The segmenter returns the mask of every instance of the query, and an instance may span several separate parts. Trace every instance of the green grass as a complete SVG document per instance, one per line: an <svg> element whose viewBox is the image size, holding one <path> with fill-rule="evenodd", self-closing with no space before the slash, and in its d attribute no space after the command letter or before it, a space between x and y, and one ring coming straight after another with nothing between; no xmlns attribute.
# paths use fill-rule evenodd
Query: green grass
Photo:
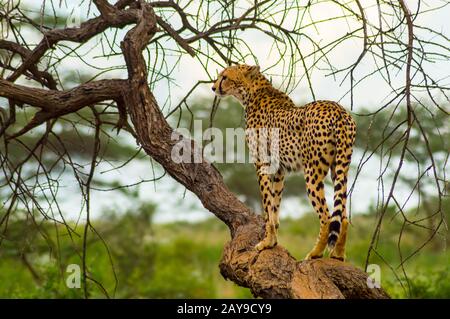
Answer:
<svg viewBox="0 0 450 319"><path fill-rule="evenodd" d="M252 297L248 289L240 287L222 278L218 267L224 243L229 239L229 231L219 220L212 218L200 223L181 222L161 225L153 225L150 220L155 207L144 207L138 213L109 217L93 223L107 244L110 254L103 243L93 232L89 233L87 262L90 276L100 282L111 296L118 298L248 298ZM27 230L18 222L11 222L9 232L5 234L10 240L3 241L0 251L0 298L83 298L83 289L68 289L65 284L68 274L65 270L67 265L73 263L81 265L81 237L74 235L71 241L64 228L58 226L59 244L53 226L41 223L40 228L50 235L46 241L30 224ZM448 237L434 240L404 265L409 281L405 280L401 270L397 244L400 222L395 219L384 223L382 234L378 242L377 251L388 263L373 254L369 262L381 266L381 284L395 298L450 298L450 284L448 280L450 253L444 248ZM297 259L302 259L313 246L318 230L317 217L311 213L300 219L285 219L281 221L279 240ZM363 268L375 222L375 216L362 215L353 217L347 247L348 262ZM403 235L402 250L404 256L412 252L428 235L422 230L406 228ZM95 284L89 281L89 296L95 298L105 298L104 292ZM399 283L390 267L402 278ZM81 234L83 225L78 225L77 232ZM112 257L117 283L111 264ZM25 230L28 236L18 236ZM54 248L49 251L49 244Z"/></svg>

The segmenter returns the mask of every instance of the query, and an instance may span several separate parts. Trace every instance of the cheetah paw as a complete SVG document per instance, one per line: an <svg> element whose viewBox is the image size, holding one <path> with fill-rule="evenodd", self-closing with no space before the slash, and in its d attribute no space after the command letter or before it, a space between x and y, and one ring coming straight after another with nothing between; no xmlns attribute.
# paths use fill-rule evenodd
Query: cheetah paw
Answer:
<svg viewBox="0 0 450 319"><path fill-rule="evenodd" d="M323 256L323 254L318 254L320 255L310 253L309 252L305 258L305 260L309 260L322 258Z"/></svg>
<svg viewBox="0 0 450 319"><path fill-rule="evenodd" d="M255 248L257 251L261 251L263 250L272 248L277 245L277 241L276 240L272 240L268 238L265 238L255 246Z"/></svg>
<svg viewBox="0 0 450 319"><path fill-rule="evenodd" d="M340 254L336 253L333 249L330 253L330 258L342 261L345 261L346 256L344 255L346 254Z"/></svg>

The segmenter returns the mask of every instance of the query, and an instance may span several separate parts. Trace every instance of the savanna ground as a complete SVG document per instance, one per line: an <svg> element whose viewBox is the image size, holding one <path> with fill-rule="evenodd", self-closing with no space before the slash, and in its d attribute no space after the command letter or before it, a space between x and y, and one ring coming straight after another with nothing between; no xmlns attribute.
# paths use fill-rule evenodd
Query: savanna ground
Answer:
<svg viewBox="0 0 450 319"><path fill-rule="evenodd" d="M198 223L179 222L164 224L152 224L151 219L157 207L145 204L140 209L123 215L111 214L108 219L96 222L96 228L108 244L110 257L100 239L88 242L89 250L87 261L92 276L101 283L110 294L115 291L114 297L127 298L252 298L250 291L222 278L218 266L224 242L229 238L228 229L214 217ZM79 256L73 250L81 247L81 238L74 238L73 244L63 227L59 227L59 244L53 235L55 230L53 225L25 226L20 222L10 224L10 237L12 241L4 242L0 255L0 298L83 298L82 289L67 288L65 284L68 275L65 271L65 265L80 262ZM450 298L450 282L447 277L450 270L450 253L446 248L450 238L437 237L404 265L409 281L397 280L390 267L400 274L397 242L401 221L395 217L391 210L383 225L384 234L378 244L378 250L389 265L375 256L370 261L381 266L381 284L393 298ZM316 216L311 212L299 219L283 219L280 230L280 244L284 246L298 259L303 258L314 242L318 225ZM348 261L363 268L375 217L374 212L353 216L348 245ZM406 255L417 248L417 243L427 238L425 232L406 227L402 242L402 253ZM104 298L105 294L94 285L90 285L90 296L96 298ZM112 271L110 258L111 256L117 277L117 285ZM37 232L50 234L47 241ZM49 252L48 244L54 245L54 250ZM60 265L55 255L59 250ZM23 227L29 227L24 236Z"/></svg>

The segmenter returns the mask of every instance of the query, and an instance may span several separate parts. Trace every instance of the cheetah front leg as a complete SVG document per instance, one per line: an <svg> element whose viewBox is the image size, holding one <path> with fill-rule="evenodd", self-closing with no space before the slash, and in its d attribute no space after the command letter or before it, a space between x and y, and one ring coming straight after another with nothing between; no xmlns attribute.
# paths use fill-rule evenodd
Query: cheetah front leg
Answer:
<svg viewBox="0 0 450 319"><path fill-rule="evenodd" d="M258 170L258 176L259 182L262 201L262 205L264 210L265 222L265 236L263 240L257 244L255 248L259 251L269 248L274 247L277 243L277 230L279 222L278 221L278 209L274 209L279 205L280 200L275 198L279 196L274 194L281 194L282 188L282 184L284 181L284 174L281 178L281 175L277 173L274 179L279 180L276 182L277 190L274 190L271 175L267 174L261 173L261 170ZM280 183L281 185L281 192L280 189Z"/></svg>
<svg viewBox="0 0 450 319"><path fill-rule="evenodd" d="M284 187L284 181L285 173L283 169L279 169L274 176L273 181L273 209L276 232L278 230L279 226L279 216L280 206L282 194Z"/></svg>

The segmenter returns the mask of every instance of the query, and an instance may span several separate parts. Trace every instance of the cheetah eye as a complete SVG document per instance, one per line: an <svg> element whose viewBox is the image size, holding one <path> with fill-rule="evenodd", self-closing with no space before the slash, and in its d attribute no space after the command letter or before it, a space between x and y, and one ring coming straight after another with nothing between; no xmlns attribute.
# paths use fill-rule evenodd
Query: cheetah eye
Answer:
<svg viewBox="0 0 450 319"><path fill-rule="evenodd" d="M227 79L227 76L222 76L222 79L225 80Z"/></svg>

